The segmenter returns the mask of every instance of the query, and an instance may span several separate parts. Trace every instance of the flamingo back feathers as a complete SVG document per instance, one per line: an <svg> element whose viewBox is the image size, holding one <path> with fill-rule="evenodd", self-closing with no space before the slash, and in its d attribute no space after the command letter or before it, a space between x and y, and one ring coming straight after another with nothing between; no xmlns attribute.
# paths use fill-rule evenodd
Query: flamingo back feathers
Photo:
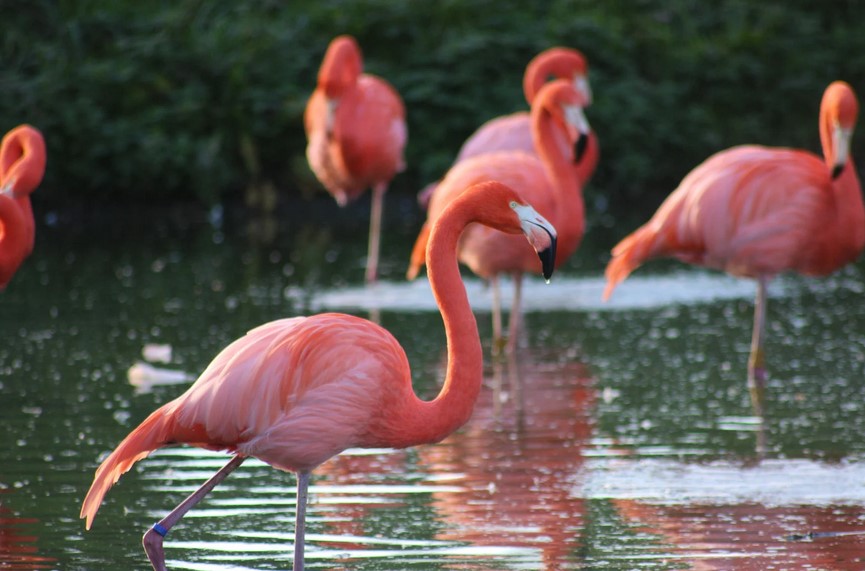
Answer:
<svg viewBox="0 0 865 571"><path fill-rule="evenodd" d="M128 471L139 460L145 457L155 450L165 445L170 436L170 419L162 407L154 412L122 441L118 446L103 462L96 471L94 480L86 496L81 509L80 517L86 518L86 529L90 529L96 514L107 491L119 480L120 476Z"/></svg>

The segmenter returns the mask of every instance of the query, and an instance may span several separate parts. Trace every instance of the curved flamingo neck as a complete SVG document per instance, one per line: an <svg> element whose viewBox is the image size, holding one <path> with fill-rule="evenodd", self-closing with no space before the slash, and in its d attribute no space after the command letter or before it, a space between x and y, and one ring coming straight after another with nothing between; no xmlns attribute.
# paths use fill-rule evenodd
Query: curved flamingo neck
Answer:
<svg viewBox="0 0 865 571"><path fill-rule="evenodd" d="M0 290L8 283L21 263L25 259L32 249L32 241L28 239L26 216L25 212L20 208L16 201L6 195L0 195Z"/></svg>
<svg viewBox="0 0 865 571"><path fill-rule="evenodd" d="M855 93L848 83L841 81L836 81L828 86L822 99L819 120L819 132L827 169L831 173L838 163L843 161L843 170L832 181L837 223L833 227L837 237L836 243L847 246L841 256L847 256L850 262L859 255L865 246L865 211L861 190L861 186L853 159L849 139L858 118L859 106ZM842 128L846 134L836 141L835 134ZM835 148L839 144L846 145L845 149Z"/></svg>
<svg viewBox="0 0 865 571"><path fill-rule="evenodd" d="M456 203L446 210L433 227L430 236L427 255L428 273L431 287L443 319L447 343L447 371L443 386L438 396L432 401L415 400L409 412L401 418L409 425L400 425L400 446L437 442L461 426L469 419L480 391L483 372L483 357L476 320L472 312L458 266L456 251L459 238L466 226L474 220L470 213L469 202L462 199L458 208Z"/></svg>
<svg viewBox="0 0 865 571"><path fill-rule="evenodd" d="M572 150L568 149L564 153L557 138L561 139L566 130L561 125L557 125L557 120L543 102L537 101L532 109L532 135L537 153L544 166L556 197L557 211L551 214L553 223L559 231L556 261L557 265L569 257L577 249L583 233L584 205L582 193L582 185L577 173L578 166L572 162Z"/></svg>
<svg viewBox="0 0 865 571"><path fill-rule="evenodd" d="M585 75L587 70L587 64L584 56L579 52L569 48L555 47L543 51L532 59L527 66L523 78L523 92L527 102L530 106L538 92L551 76L561 79L571 80L574 75L579 74Z"/></svg>
<svg viewBox="0 0 865 571"><path fill-rule="evenodd" d="M44 175L46 162L46 153L44 139L38 130L28 125L21 125L11 131L4 137L0 146L0 189L10 191L17 198L30 194L40 183Z"/></svg>

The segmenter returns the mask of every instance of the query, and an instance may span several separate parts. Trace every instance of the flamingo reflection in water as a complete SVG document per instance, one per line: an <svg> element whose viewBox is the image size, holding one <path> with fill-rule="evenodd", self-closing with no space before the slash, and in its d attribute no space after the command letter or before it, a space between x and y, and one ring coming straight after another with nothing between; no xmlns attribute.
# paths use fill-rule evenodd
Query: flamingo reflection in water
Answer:
<svg viewBox="0 0 865 571"><path fill-rule="evenodd" d="M29 529L39 523L39 519L18 517L11 510L0 503L0 569L23 570L56 569L56 559L39 555L36 543L38 539ZM0 489L0 493L9 492L9 489Z"/></svg>
<svg viewBox="0 0 865 571"><path fill-rule="evenodd" d="M452 435L437 447L423 447L418 450L422 462L434 473L462 476L448 482L466 489L461 492L433 492L434 506L443 525L436 539L468 542L477 546L502 546L540 550L545 569L555 569L567 564L578 548L579 531L584 527L584 499L573 493L583 464L582 452L592 435L592 414L595 398L592 377L586 366L579 362L557 363L557 357L535 355L530 360L521 352L493 363L492 378L488 375L472 419L463 430Z"/></svg>
<svg viewBox="0 0 865 571"><path fill-rule="evenodd" d="M678 561L686 561L689 569L697 571L721 571L725 570L750 571L805 569L830 569L834 571L858 571L862 569L865 544L861 516L861 506L825 506L811 505L769 506L756 502L731 505L695 504L656 505L633 499L611 500L626 524L639 525L638 529L657 535L667 553ZM801 530L832 530L824 536L793 535Z"/></svg>

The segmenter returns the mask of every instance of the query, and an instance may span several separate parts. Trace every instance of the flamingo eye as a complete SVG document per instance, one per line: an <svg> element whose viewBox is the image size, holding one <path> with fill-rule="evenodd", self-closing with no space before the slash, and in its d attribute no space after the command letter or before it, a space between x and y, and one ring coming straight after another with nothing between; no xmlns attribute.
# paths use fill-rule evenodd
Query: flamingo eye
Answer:
<svg viewBox="0 0 865 571"><path fill-rule="evenodd" d="M512 209L516 209L519 205L516 201L511 201L509 205Z"/></svg>

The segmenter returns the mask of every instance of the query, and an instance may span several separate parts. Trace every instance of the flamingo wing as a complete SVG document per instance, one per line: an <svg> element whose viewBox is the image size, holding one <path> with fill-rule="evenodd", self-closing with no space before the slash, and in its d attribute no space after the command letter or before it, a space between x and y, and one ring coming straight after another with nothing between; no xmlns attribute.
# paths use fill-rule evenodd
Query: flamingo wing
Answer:
<svg viewBox="0 0 865 571"><path fill-rule="evenodd" d="M179 424L185 427L202 427L211 441L235 443L238 452L255 457L285 470L310 469L348 447L360 446L370 421L376 417L384 400L411 387L408 361L402 348L388 331L366 320L343 314L321 314L315 316L274 321L254 329L221 352L186 394L178 399L175 413Z"/></svg>

